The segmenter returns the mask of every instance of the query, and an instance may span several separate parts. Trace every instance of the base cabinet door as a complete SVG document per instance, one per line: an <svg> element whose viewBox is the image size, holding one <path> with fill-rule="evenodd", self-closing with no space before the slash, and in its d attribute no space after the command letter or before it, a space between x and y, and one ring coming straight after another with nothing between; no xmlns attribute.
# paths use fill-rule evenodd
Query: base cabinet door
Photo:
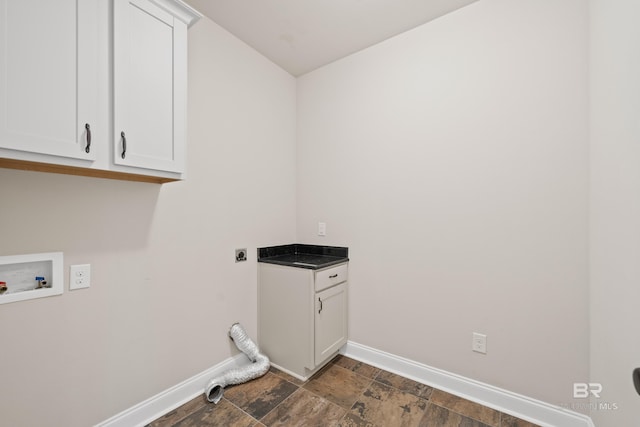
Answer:
<svg viewBox="0 0 640 427"><path fill-rule="evenodd" d="M91 132L97 122L98 92L98 0L0 0L0 148L25 152L89 160L95 159Z"/></svg>
<svg viewBox="0 0 640 427"><path fill-rule="evenodd" d="M186 131L186 85L187 25L149 0L114 0L114 162L120 165L182 173L185 168L184 162Z"/></svg>
<svg viewBox="0 0 640 427"><path fill-rule="evenodd" d="M320 364L337 351L347 342L348 332L347 309L347 283L345 282L320 292L316 294L315 329L315 361L316 365Z"/></svg>

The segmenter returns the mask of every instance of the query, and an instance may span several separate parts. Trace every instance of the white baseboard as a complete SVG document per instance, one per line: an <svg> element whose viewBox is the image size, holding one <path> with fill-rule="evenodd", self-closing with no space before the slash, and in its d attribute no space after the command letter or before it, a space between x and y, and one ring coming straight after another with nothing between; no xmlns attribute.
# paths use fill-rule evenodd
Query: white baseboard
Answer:
<svg viewBox="0 0 640 427"><path fill-rule="evenodd" d="M196 397L200 394L204 394L205 388L210 379L230 369L238 368L251 363L244 354L240 353L235 356L229 358L207 370L188 379L102 422L95 427L142 427L172 410L181 406Z"/></svg>
<svg viewBox="0 0 640 427"><path fill-rule="evenodd" d="M481 404L486 406L545 427L595 427L592 420L588 416L470 379L366 346L349 341L341 351L344 355L371 365ZM96 427L142 427L203 393L207 383L211 378L231 369L241 367L250 363L243 353L227 359L211 368L136 405L96 425Z"/></svg>
<svg viewBox="0 0 640 427"><path fill-rule="evenodd" d="M350 341L340 352L354 359L450 393L544 427L595 427L591 418L586 415L575 412L521 395L410 360Z"/></svg>

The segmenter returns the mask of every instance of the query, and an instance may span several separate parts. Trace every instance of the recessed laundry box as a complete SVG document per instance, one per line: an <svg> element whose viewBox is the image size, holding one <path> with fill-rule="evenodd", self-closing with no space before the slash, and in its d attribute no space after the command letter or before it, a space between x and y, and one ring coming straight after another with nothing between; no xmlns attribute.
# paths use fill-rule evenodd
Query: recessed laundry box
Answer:
<svg viewBox="0 0 640 427"><path fill-rule="evenodd" d="M31 299L63 294L63 252L58 252L20 255L0 256L0 304L9 303Z"/></svg>

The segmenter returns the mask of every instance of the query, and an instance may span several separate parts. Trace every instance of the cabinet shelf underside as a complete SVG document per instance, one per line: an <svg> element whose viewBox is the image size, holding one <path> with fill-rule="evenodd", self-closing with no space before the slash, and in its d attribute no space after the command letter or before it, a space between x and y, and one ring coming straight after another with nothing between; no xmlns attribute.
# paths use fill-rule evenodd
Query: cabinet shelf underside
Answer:
<svg viewBox="0 0 640 427"><path fill-rule="evenodd" d="M149 176L144 175L97 169L83 168L79 167L44 163L29 161L0 158L0 167L11 169L63 174L81 176L110 179L160 184L178 181L178 179L172 178Z"/></svg>

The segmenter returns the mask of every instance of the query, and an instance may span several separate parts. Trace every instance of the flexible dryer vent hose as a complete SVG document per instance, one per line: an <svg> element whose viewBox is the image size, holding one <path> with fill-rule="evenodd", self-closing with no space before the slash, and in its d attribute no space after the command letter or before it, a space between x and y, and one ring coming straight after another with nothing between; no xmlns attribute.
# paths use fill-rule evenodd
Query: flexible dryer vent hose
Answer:
<svg viewBox="0 0 640 427"><path fill-rule="evenodd" d="M270 362L267 356L260 353L258 348L254 342L249 338L246 332L239 323L234 323L229 330L229 336L234 342L238 349L242 351L253 363L242 368L233 369L229 370L218 376L211 379L208 383L205 389L205 394L208 401L217 404L223 396L224 388L228 385L240 384L262 376L267 373L270 367Z"/></svg>

